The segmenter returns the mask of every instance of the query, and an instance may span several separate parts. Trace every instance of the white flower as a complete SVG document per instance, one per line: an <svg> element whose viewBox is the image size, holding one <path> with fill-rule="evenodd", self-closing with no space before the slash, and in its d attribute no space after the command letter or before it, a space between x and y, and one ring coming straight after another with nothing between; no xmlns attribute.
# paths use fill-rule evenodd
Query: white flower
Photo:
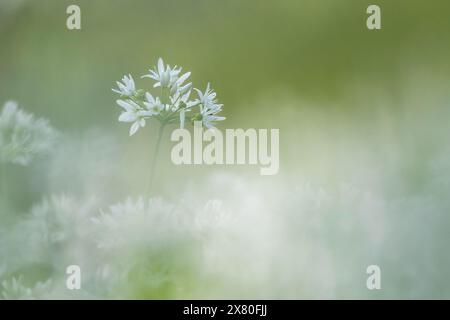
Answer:
<svg viewBox="0 0 450 320"><path fill-rule="evenodd" d="M172 112L179 112L180 124L180 128L184 128L185 118L186 111L187 112L192 110L190 109L198 104L198 102L196 101L190 101L189 99L190 95L190 91L187 92L183 94L182 95L180 90L178 93L171 97Z"/></svg>
<svg viewBox="0 0 450 320"><path fill-rule="evenodd" d="M131 100L116 100L117 104L122 107L125 111L120 115L118 119L120 122L133 123L131 127L129 132L130 136L134 135L140 127L144 127L146 123L145 121L145 117L149 117L155 114L155 113L149 110L145 110L138 105L138 104Z"/></svg>
<svg viewBox="0 0 450 320"><path fill-rule="evenodd" d="M165 108L163 104L161 102L159 98L159 97L154 98L150 93L146 92L145 96L146 100L146 101L143 102L147 109L154 114L158 114Z"/></svg>
<svg viewBox="0 0 450 320"><path fill-rule="evenodd" d="M136 90L134 81L131 75L129 73L128 77L126 74L122 79L122 83L118 81L116 82L118 87L118 91L117 89L112 89L112 91L113 91L120 94L124 96L131 96L135 94Z"/></svg>
<svg viewBox="0 0 450 320"><path fill-rule="evenodd" d="M56 131L49 125L47 120L43 119L35 119L33 115L25 112L19 109L16 102L12 101L8 101L5 105L0 115L0 161L5 162L9 162L14 164L27 165L37 156L50 151L54 144L56 137Z"/></svg>
<svg viewBox="0 0 450 320"><path fill-rule="evenodd" d="M201 103L200 108L201 122L208 128L214 127L214 122L219 121L225 120L227 118L220 116L215 115L220 112L222 108L223 104L218 104L216 98L216 93L210 88L210 84L208 83L207 87L204 93L197 89L194 89L197 91L199 98L199 102Z"/></svg>
<svg viewBox="0 0 450 320"><path fill-rule="evenodd" d="M218 103L215 92L210 88L210 84L207 85L205 92L195 89L198 94L198 99L190 99L193 86L188 80L192 72L181 73L182 67L166 65L160 57L154 69L149 69L149 73L141 77L147 77L153 79L155 82L153 87L160 87L160 96L154 95L141 89L136 90L133 79L129 76L124 76L123 83L118 83L119 90L113 91L127 95L129 99L117 100L117 103L125 110L120 116L118 121L132 123L130 130L130 136L136 133L138 129L145 126L147 119L153 117L163 125L179 122L181 128L183 128L187 118L189 122L198 120L203 122L207 127L212 127L214 122L224 120L225 118L217 115L221 110L223 105ZM194 107L198 107L193 116L187 117L186 113L192 111ZM130 96L132 91L135 92Z"/></svg>
<svg viewBox="0 0 450 320"><path fill-rule="evenodd" d="M214 127L214 122L218 121L222 121L226 119L225 117L214 115L218 112L220 112L220 110L215 110L217 111L212 110L204 109L201 112L201 116L202 116L201 120L203 124L204 125L208 128L210 128Z"/></svg>
<svg viewBox="0 0 450 320"><path fill-rule="evenodd" d="M187 83L183 85L183 83L187 80L191 73L187 72L180 77L176 79L171 86L171 91L169 92L173 95L183 95L189 91L192 87L192 83Z"/></svg>
<svg viewBox="0 0 450 320"><path fill-rule="evenodd" d="M224 104L218 104L216 98L217 93L213 91L210 87L210 83L208 83L206 89L204 93L199 90L200 89L194 89L198 92L199 100L204 108L215 111L217 110L220 111L223 105Z"/></svg>
<svg viewBox="0 0 450 320"><path fill-rule="evenodd" d="M151 69L149 70L150 74L141 77L148 77L156 81L153 87L170 87L178 80L178 76L181 72L181 68L175 67L171 68L170 65L164 66L164 63L161 57L160 59L159 57L157 67L153 70Z"/></svg>

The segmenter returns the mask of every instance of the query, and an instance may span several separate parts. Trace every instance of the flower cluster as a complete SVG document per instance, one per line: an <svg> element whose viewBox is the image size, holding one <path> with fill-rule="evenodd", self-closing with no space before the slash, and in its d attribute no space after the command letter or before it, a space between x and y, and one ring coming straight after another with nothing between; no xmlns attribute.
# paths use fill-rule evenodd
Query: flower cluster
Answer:
<svg viewBox="0 0 450 320"><path fill-rule="evenodd" d="M158 88L159 92L157 96L149 92L142 89L136 89L134 78L130 75L125 75L121 82L117 80L117 89L111 89L120 95L120 99L116 103L124 109L118 120L122 122L132 123L130 130L130 135L135 134L139 128L144 127L147 119L153 118L159 121L162 125L179 122L181 128L183 128L186 121L192 122L199 121L209 128L213 127L215 122L224 120L225 118L217 115L222 109L223 105L218 103L216 99L216 94L211 88L209 82L204 92L194 88L199 97L191 99L192 83L187 81L191 72L182 73L182 68L176 66L172 67L164 64L163 60L159 58L157 65L154 69L149 69L149 73L141 77L144 78L150 78L155 82L152 88Z"/></svg>
<svg viewBox="0 0 450 320"><path fill-rule="evenodd" d="M4 106L0 116L0 162L12 163L14 164L27 165L38 155L49 151L53 145L56 135L55 130L49 125L47 120L41 119L35 119L33 115L25 112L19 109L16 102L8 101Z"/></svg>
<svg viewBox="0 0 450 320"><path fill-rule="evenodd" d="M166 202L159 198L152 198L146 202L142 197L135 201L129 198L124 202L110 206L108 213L102 211L100 215L91 219L93 223L97 228L95 232L97 240L98 247L104 249L112 249L117 250L124 246L128 252L135 247L140 247L143 245L150 247L167 246L172 242L185 242L187 236L190 232L192 228L192 220L178 207Z"/></svg>

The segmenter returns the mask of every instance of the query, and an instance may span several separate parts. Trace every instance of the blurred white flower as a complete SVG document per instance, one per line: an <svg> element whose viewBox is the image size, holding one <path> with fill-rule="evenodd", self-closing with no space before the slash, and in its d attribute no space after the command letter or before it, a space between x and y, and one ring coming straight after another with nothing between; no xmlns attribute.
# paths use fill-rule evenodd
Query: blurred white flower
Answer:
<svg viewBox="0 0 450 320"><path fill-rule="evenodd" d="M12 279L2 281L1 291L3 299L8 300L29 300L33 299L32 290L23 285L23 281L21 277L17 278L13 277Z"/></svg>
<svg viewBox="0 0 450 320"><path fill-rule="evenodd" d="M25 259L57 267L66 262L75 259L82 262L86 260L85 255L91 255L93 253L80 248L87 248L95 242L91 236L91 227L90 217L95 215L98 211L97 203L95 199L90 199L83 201L67 196L52 196L31 208L31 214L26 219L17 226L17 232L23 233L24 242L27 246L23 250Z"/></svg>
<svg viewBox="0 0 450 320"><path fill-rule="evenodd" d="M0 161L23 165L27 165L39 155L43 154L51 150L56 138L56 132L49 124L47 120L43 119L35 119L33 115L25 112L19 109L16 102L12 101L6 102L0 115Z"/></svg>
<svg viewBox="0 0 450 320"><path fill-rule="evenodd" d="M198 213L195 218L195 223L201 232L211 235L219 230L230 226L234 221L231 212L225 208L223 201L217 199L213 199L207 201L203 207Z"/></svg>
<svg viewBox="0 0 450 320"><path fill-rule="evenodd" d="M35 286L31 287L25 286L23 282L23 277L13 277L8 280L3 280L1 284L1 298L8 300L29 300L40 299L44 298L47 293L51 290L52 284L51 278L44 282L38 282Z"/></svg>
<svg viewBox="0 0 450 320"><path fill-rule="evenodd" d="M194 218L183 208L156 198L145 201L141 197L135 201L129 198L124 202L111 206L107 212L101 212L98 216L91 219L97 245L101 253L107 256L106 268L101 268L100 279L108 279L113 271L116 276L111 282L123 282L119 287L144 288L148 295L151 291L156 297L164 296L164 292L182 289L191 276L192 268L197 263L195 257L199 255L202 249L198 242L198 236L195 231ZM135 279L130 285L130 278Z"/></svg>
<svg viewBox="0 0 450 320"><path fill-rule="evenodd" d="M146 202L140 197L136 202L129 198L125 202L119 203L110 207L108 212L103 212L98 216L90 219L96 227L97 243L100 248L116 248L124 247L128 248L139 247L143 244L156 248L167 245L172 242L177 240L182 235L186 234L193 226L186 215L179 208L160 199L151 199Z"/></svg>
<svg viewBox="0 0 450 320"><path fill-rule="evenodd" d="M129 73L128 77L126 74L122 79L122 83L118 81L116 82L118 87L118 89L112 89L112 91L113 91L120 94L124 96L133 96L136 92L135 83L131 75Z"/></svg>

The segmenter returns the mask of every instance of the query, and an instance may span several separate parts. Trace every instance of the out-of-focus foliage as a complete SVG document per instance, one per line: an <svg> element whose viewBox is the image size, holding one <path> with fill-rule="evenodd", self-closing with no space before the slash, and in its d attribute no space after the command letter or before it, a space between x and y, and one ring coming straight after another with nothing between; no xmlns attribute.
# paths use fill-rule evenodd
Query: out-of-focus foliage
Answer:
<svg viewBox="0 0 450 320"><path fill-rule="evenodd" d="M56 135L55 130L48 125L48 121L41 119L34 119L33 115L27 113L19 109L15 102L9 101L4 106L0 116L0 161L14 164L27 165L38 155L49 151L54 143Z"/></svg>

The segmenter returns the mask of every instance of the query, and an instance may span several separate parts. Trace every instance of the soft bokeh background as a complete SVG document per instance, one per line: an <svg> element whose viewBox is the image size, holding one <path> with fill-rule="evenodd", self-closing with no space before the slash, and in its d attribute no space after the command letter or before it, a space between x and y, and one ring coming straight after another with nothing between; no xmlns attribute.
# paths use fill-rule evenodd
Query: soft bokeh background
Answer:
<svg viewBox="0 0 450 320"><path fill-rule="evenodd" d="M102 291L88 290L87 297L164 298L262 298L450 298L449 213L450 150L448 146L450 106L450 25L448 1L375 1L382 9L382 31L369 31L366 27L366 7L374 1L356 0L205 1L201 0L128 1L104 0L68 1L46 0L32 1L0 0L0 101L16 100L22 108L48 120L62 135L53 153L24 168L7 164L1 178L8 186L2 231L15 227L13 234L4 231L0 261L4 266L4 280L22 274L29 287L50 278L63 284L65 261L98 269L112 263L119 271L128 268L117 263L134 247L136 263L112 293L103 282ZM144 195L157 126L151 124L132 138L128 137L128 126L117 122L120 109L110 88L125 74L132 73L139 87L150 87L150 81L139 78L161 57L192 72L193 84L202 88L211 82L224 106L225 120L218 128L280 128L280 173L262 178L256 166L173 166L170 161L170 144L167 132L159 164L157 194L166 204L149 205L149 211L176 204L184 216L187 211L226 220L220 230L209 229L208 237L197 239L186 249L185 230L169 241L163 233L155 240L128 244L128 249L107 249L105 261L94 257L91 247L70 236L69 244L49 267L46 256L29 260L22 258L29 246L17 239L25 231L19 222L39 210L45 214L92 215L110 211L109 205ZM382 268L382 291L366 290L366 267L375 263ZM82 30L66 30L66 6L76 3L81 7ZM146 249L149 243L170 243L171 258L160 258L165 249ZM104 237L114 238L120 232L135 233L134 223L122 230L111 229ZM72 297L56 284L46 297ZM141 236L160 229L151 223ZM161 286L161 273L173 284ZM121 208L120 212L148 210Z"/></svg>

